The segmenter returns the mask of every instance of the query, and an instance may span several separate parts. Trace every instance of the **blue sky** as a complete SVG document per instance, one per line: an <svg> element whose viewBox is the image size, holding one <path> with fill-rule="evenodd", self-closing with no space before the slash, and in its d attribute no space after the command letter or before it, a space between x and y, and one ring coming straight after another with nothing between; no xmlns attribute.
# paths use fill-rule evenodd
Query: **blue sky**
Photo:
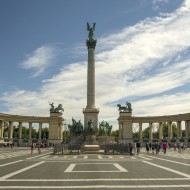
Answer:
<svg viewBox="0 0 190 190"><path fill-rule="evenodd" d="M86 107L87 48L85 44L88 34L86 27L87 22L91 23L96 22L95 38L97 39L96 54L96 106L100 108L99 121L106 120L116 128L118 115L117 103L124 105L127 99L132 103L134 116L169 115L189 112L190 104L190 24L190 0L93 0L20 0L15 1L7 0L0 0L0 21L1 25L0 36L0 66L0 112L21 115L30 115L49 116L49 101L57 104L61 103L65 109L64 116L69 124L73 116L77 120L83 121L82 109Z"/></svg>

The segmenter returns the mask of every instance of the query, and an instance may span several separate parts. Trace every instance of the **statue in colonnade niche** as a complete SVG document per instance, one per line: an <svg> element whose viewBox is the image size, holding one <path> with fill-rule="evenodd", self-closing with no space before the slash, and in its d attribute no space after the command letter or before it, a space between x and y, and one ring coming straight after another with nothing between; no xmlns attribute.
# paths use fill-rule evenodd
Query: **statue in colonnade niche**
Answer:
<svg viewBox="0 0 190 190"><path fill-rule="evenodd" d="M49 101L49 105L51 106L50 111L50 113L60 113L64 111L62 104L58 104L58 105L55 109L54 102L50 103Z"/></svg>
<svg viewBox="0 0 190 190"><path fill-rule="evenodd" d="M120 108L118 110L121 112L126 112L131 113L132 111L132 107L131 103L127 101L126 104L126 106L121 106L120 104L116 104L118 105L116 106Z"/></svg>

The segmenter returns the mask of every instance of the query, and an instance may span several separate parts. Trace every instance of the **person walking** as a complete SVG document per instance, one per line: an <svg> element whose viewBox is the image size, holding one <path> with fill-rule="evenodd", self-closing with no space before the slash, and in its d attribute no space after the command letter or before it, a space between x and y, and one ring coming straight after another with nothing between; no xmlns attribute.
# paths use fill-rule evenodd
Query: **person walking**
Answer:
<svg viewBox="0 0 190 190"><path fill-rule="evenodd" d="M157 141L155 145L156 154L158 154L160 152L161 146Z"/></svg>
<svg viewBox="0 0 190 190"><path fill-rule="evenodd" d="M31 154L33 154L34 145L32 141L31 142Z"/></svg>
<svg viewBox="0 0 190 190"><path fill-rule="evenodd" d="M176 151L177 146L175 142L174 147L174 151Z"/></svg>
<svg viewBox="0 0 190 190"><path fill-rule="evenodd" d="M155 143L153 141L152 146L152 154L154 154L155 147Z"/></svg>
<svg viewBox="0 0 190 190"><path fill-rule="evenodd" d="M129 143L129 146L130 156L134 155L133 154L132 152L133 148L132 143Z"/></svg>
<svg viewBox="0 0 190 190"><path fill-rule="evenodd" d="M40 147L40 143L37 143L38 154L42 153L41 152Z"/></svg>
<svg viewBox="0 0 190 190"><path fill-rule="evenodd" d="M150 144L146 143L146 152L149 153L149 145Z"/></svg>
<svg viewBox="0 0 190 190"><path fill-rule="evenodd" d="M151 152L152 148L152 145L150 141L149 145L149 149Z"/></svg>

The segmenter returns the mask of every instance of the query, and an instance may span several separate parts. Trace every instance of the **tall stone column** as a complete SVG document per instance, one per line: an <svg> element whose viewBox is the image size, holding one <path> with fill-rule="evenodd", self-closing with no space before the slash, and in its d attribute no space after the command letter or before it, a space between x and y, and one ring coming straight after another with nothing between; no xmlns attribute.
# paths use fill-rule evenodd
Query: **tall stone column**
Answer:
<svg viewBox="0 0 190 190"><path fill-rule="evenodd" d="M139 138L141 141L142 137L142 123L139 123Z"/></svg>
<svg viewBox="0 0 190 190"><path fill-rule="evenodd" d="M159 124L159 139L163 139L163 123L161 121Z"/></svg>
<svg viewBox="0 0 190 190"><path fill-rule="evenodd" d="M96 43L97 41L94 39L93 32L95 29L95 23L91 28L88 23L87 24L89 32L89 39L87 39L86 43L88 50L88 57L87 76L87 105L85 109L83 109L84 119L84 126L85 132L87 132L88 124L89 121L92 120L94 125L96 129L97 132L98 130L98 117L99 109L96 108L95 103L95 62L94 49L95 51Z"/></svg>

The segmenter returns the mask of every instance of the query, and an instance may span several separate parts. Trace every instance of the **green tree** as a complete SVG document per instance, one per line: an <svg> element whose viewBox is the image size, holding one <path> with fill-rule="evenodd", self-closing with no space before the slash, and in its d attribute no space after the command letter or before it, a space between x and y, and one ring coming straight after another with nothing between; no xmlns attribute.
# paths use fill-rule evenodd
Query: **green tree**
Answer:
<svg viewBox="0 0 190 190"><path fill-rule="evenodd" d="M64 131L63 132L63 142L68 143L70 141L71 135L70 131L66 130Z"/></svg>
<svg viewBox="0 0 190 190"><path fill-rule="evenodd" d="M46 126L45 128L42 128L42 135L41 139L48 139L49 135L49 130Z"/></svg>
<svg viewBox="0 0 190 190"><path fill-rule="evenodd" d="M4 139L6 137L8 137L8 124L9 126L8 122L4 122L4 130L3 135Z"/></svg>
<svg viewBox="0 0 190 190"><path fill-rule="evenodd" d="M175 123L172 124L172 129L173 137L176 138L177 136L177 127Z"/></svg>
<svg viewBox="0 0 190 190"><path fill-rule="evenodd" d="M142 131L143 137L148 139L149 137L149 127L146 128Z"/></svg>
<svg viewBox="0 0 190 190"><path fill-rule="evenodd" d="M163 129L162 127L163 133L163 139L166 139L168 136L168 123L164 122L163 123Z"/></svg>
<svg viewBox="0 0 190 190"><path fill-rule="evenodd" d="M119 140L119 130L116 130L111 132L111 136L115 138L114 139L117 143Z"/></svg>

